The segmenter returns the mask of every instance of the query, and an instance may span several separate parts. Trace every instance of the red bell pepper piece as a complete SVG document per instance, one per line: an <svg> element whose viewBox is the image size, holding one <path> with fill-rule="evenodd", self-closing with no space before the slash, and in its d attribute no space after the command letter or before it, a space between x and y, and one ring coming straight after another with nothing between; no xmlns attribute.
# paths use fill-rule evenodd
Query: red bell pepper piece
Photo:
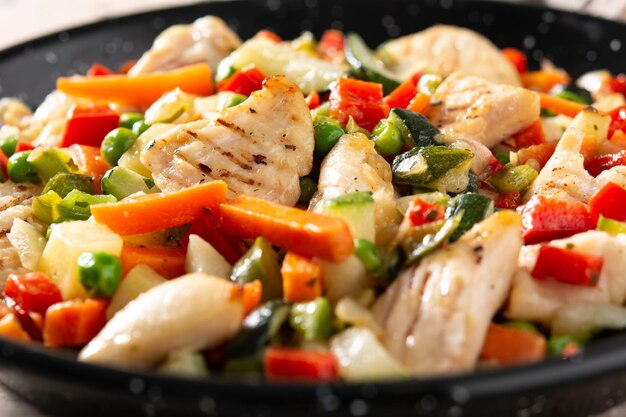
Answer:
<svg viewBox="0 0 626 417"><path fill-rule="evenodd" d="M526 55L518 49L514 48L506 48L501 51L505 56L517 70L520 74L528 71L528 64Z"/></svg>
<svg viewBox="0 0 626 417"><path fill-rule="evenodd" d="M592 220L596 223L600 215L618 221L626 221L626 190L617 184L609 182L596 193L589 203L590 211Z"/></svg>
<svg viewBox="0 0 626 417"><path fill-rule="evenodd" d="M387 104L390 109L395 108L406 108L417 94L417 89L415 84L411 78L401 84L388 95L384 98L384 102Z"/></svg>
<svg viewBox="0 0 626 417"><path fill-rule="evenodd" d="M265 372L268 379L283 379L292 380L296 379L305 380L323 380L325 381L338 379L338 363L337 359L333 354L300 349L274 347L267 349L264 359L265 367Z"/></svg>
<svg viewBox="0 0 626 417"><path fill-rule="evenodd" d="M608 137L610 140L615 133L615 132L619 130L626 132L626 106L621 106L611 111L609 114L612 120L609 126Z"/></svg>
<svg viewBox="0 0 626 417"><path fill-rule="evenodd" d="M8 172L7 168L8 164L8 158L1 149L0 152L0 168L5 179L9 178L8 177Z"/></svg>
<svg viewBox="0 0 626 417"><path fill-rule="evenodd" d="M529 160L533 159L538 163L540 168L543 168L553 154L556 147L556 143L545 143L534 145L524 148L520 149L517 153L517 159L519 164L526 164Z"/></svg>
<svg viewBox="0 0 626 417"><path fill-rule="evenodd" d="M33 150L35 149L35 146L27 142L23 141L18 141L16 145L15 152L16 153Z"/></svg>
<svg viewBox="0 0 626 417"><path fill-rule="evenodd" d="M329 29L325 31L322 35L317 48L319 54L326 60L336 64L342 64L345 60L344 48L345 42L345 37L342 31Z"/></svg>
<svg viewBox="0 0 626 417"><path fill-rule="evenodd" d="M118 75L119 74L127 74L133 66L137 63L137 59L131 59L133 60L128 60L121 63L117 70Z"/></svg>
<svg viewBox="0 0 626 417"><path fill-rule="evenodd" d="M577 285L596 286L602 270L604 260L603 257L595 256L577 252L571 249L558 247L548 245L544 245L540 248L536 263L531 273L532 277L538 280L544 280L551 278L559 282Z"/></svg>
<svg viewBox="0 0 626 417"><path fill-rule="evenodd" d="M118 127L120 115L106 106L92 107L75 106L71 111L70 116L67 122L60 147L67 147L74 144L86 145L100 147L102 141L108 132Z"/></svg>
<svg viewBox="0 0 626 417"><path fill-rule="evenodd" d="M99 63L93 63L89 69L86 75L91 76L95 76L110 75L114 74L114 71L104 65L103 65Z"/></svg>
<svg viewBox="0 0 626 417"><path fill-rule="evenodd" d="M625 96L626 96L626 75L624 74L620 74L610 79L609 83L608 81L608 85L609 91L613 92L620 93Z"/></svg>
<svg viewBox="0 0 626 417"><path fill-rule="evenodd" d="M533 244L569 236L595 228L595 224L585 204L577 202L573 202L553 199L548 199L542 196L535 196L526 204L517 209L522 217L522 235L526 244Z"/></svg>
<svg viewBox="0 0 626 417"><path fill-rule="evenodd" d="M590 174L595 177L599 175L602 172L616 166L622 166L626 165L626 149L616 153L611 154L601 155L594 157L585 167Z"/></svg>
<svg viewBox="0 0 626 417"><path fill-rule="evenodd" d="M545 143L545 137L542 123L540 119L539 119L533 123L529 126L517 133L513 135L514 140L516 149L526 148L533 145L537 145Z"/></svg>
<svg viewBox="0 0 626 417"><path fill-rule="evenodd" d="M263 29L259 31L252 37L255 39L264 39L269 40L276 43L280 43L282 40L280 36L279 36L275 33L271 31L266 29Z"/></svg>
<svg viewBox="0 0 626 417"><path fill-rule="evenodd" d="M305 99L305 101L309 109L314 109L320 105L321 103L321 99L319 93L316 91L312 91Z"/></svg>
<svg viewBox="0 0 626 417"><path fill-rule="evenodd" d="M10 274L5 285L4 296L12 299L24 312L29 313L33 312L45 315L46 310L53 304L63 301L59 288L44 274L39 272L31 272L22 275Z"/></svg>
<svg viewBox="0 0 626 417"><path fill-rule="evenodd" d="M226 91L230 91L248 96L253 92L261 89L266 76L263 72L253 65L251 65L241 70L237 71L227 79L219 83L218 88L218 92Z"/></svg>
<svg viewBox="0 0 626 417"><path fill-rule="evenodd" d="M374 128L379 121L387 116L389 112L389 107L383 102L383 89L381 84L372 82L368 82L349 78L341 78L332 86L329 99L330 103L329 111L331 116L339 120L343 124L347 124L351 115L358 125L370 131Z"/></svg>
<svg viewBox="0 0 626 417"><path fill-rule="evenodd" d="M504 209L516 209L520 205L521 201L521 195L519 191L512 191L507 193L501 194L497 197L494 203L495 208Z"/></svg>
<svg viewBox="0 0 626 417"><path fill-rule="evenodd" d="M233 264L239 260L245 253L247 248L243 241L229 234L223 225L219 214L209 209L205 209L196 220L192 222L186 234L183 238L181 243L186 247L188 243L189 234L196 234L209 243L230 263Z"/></svg>
<svg viewBox="0 0 626 417"><path fill-rule="evenodd" d="M420 226L424 224L443 219L444 217L444 210L443 206L429 203L417 197L412 203L407 214L412 226Z"/></svg>

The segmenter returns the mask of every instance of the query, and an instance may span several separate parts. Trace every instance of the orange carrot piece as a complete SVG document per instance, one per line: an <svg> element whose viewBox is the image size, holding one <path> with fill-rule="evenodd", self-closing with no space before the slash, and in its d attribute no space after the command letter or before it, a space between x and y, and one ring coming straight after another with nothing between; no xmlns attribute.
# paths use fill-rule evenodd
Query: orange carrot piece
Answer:
<svg viewBox="0 0 626 417"><path fill-rule="evenodd" d="M537 145L541 144L545 142L545 137L542 123L540 119L538 119L530 125L524 129L517 133L513 135L515 141L516 149L526 148L533 145Z"/></svg>
<svg viewBox="0 0 626 417"><path fill-rule="evenodd" d="M159 72L135 76L130 76L119 74L92 77L84 76L62 77L57 80L57 89L71 96L89 99L96 101L116 102L139 107L146 108L167 92L178 87L187 92L200 95L209 95L213 93L212 70L207 64L195 64L169 71Z"/></svg>
<svg viewBox="0 0 626 417"><path fill-rule="evenodd" d="M136 266L140 264L145 264L164 277L169 279L178 277L185 274L185 266L186 252L184 248L160 246L141 246L128 243L124 244L120 257L122 265L122 270L123 276Z"/></svg>
<svg viewBox="0 0 626 417"><path fill-rule="evenodd" d="M262 283L259 279L245 284L235 284L232 288L231 299L242 299L244 306L244 317L260 305L262 296Z"/></svg>
<svg viewBox="0 0 626 417"><path fill-rule="evenodd" d="M11 312L3 317L0 321L0 336L10 339L15 340L22 342L28 342L32 341L31 337L28 334L22 327L17 319Z"/></svg>
<svg viewBox="0 0 626 417"><path fill-rule="evenodd" d="M55 304L47 310L45 318L43 334L44 344L51 347L62 347L83 346L93 339L104 326L106 322L105 313L108 303L102 300L88 299L83 300L71 300Z"/></svg>
<svg viewBox="0 0 626 417"><path fill-rule="evenodd" d="M481 358L487 360L493 360L503 364L518 364L535 362L543 359L546 354L546 338L541 334L504 326L492 323L487 333L481 354Z"/></svg>
<svg viewBox="0 0 626 417"><path fill-rule="evenodd" d="M574 117L581 111L586 107L586 105L568 100L563 98L550 95L546 93L539 93L540 97L541 107L546 109L552 112L557 114L561 114L570 117Z"/></svg>
<svg viewBox="0 0 626 417"><path fill-rule="evenodd" d="M547 92L557 85L566 84L572 79L570 77L566 72L558 70L540 70L538 71L531 71L520 74L522 85L526 88L543 92Z"/></svg>
<svg viewBox="0 0 626 417"><path fill-rule="evenodd" d="M407 109L413 112L418 113L423 113L430 104L430 96L426 94L422 93L418 93L411 101L408 106Z"/></svg>
<svg viewBox="0 0 626 417"><path fill-rule="evenodd" d="M287 252L281 267L281 273L283 285L283 296L286 301L291 302L304 302L311 301L322 295L322 273L321 266L314 261L291 252Z"/></svg>
<svg viewBox="0 0 626 417"><path fill-rule="evenodd" d="M107 226L113 231L122 235L129 235L145 233L156 230L180 226L192 222L200 215L203 209L218 210L220 204L226 200L227 186L223 181L213 181L171 193L158 193L145 195L135 198L128 198L115 203L100 204L91 206L91 213L96 221Z"/></svg>
<svg viewBox="0 0 626 417"><path fill-rule="evenodd" d="M543 168L554 152L557 144L555 141L551 143L542 143L537 145L533 145L525 148L520 149L517 153L517 159L519 164L526 164L530 159L534 160L538 163L540 168Z"/></svg>
<svg viewBox="0 0 626 417"><path fill-rule="evenodd" d="M626 132L623 131L625 130L616 130L610 138L609 141L614 144L621 147L622 148L626 149Z"/></svg>
<svg viewBox="0 0 626 417"><path fill-rule="evenodd" d="M339 218L317 214L251 197L242 195L221 205L222 216L224 227L234 235L247 238L254 238L262 236L275 245L308 257L317 257L336 262L346 259L354 250L353 238L346 222Z"/></svg>

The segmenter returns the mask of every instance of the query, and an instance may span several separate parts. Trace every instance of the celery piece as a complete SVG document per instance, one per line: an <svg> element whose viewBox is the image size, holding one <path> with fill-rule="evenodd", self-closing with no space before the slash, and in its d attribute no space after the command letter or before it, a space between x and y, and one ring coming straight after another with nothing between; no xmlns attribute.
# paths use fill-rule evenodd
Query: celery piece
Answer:
<svg viewBox="0 0 626 417"><path fill-rule="evenodd" d="M32 205L35 217L43 223L50 224L59 218L58 205L63 199L54 191L48 191L46 193L34 198Z"/></svg>
<svg viewBox="0 0 626 417"><path fill-rule="evenodd" d="M346 124L345 129L346 133L362 133L369 137L371 133L367 130L359 126L356 122L352 116L350 116L347 123Z"/></svg>
<svg viewBox="0 0 626 417"><path fill-rule="evenodd" d="M64 197L61 202L57 205L60 216L66 219L79 220L87 220L91 215L90 206L93 204L110 203L118 201L114 196L108 195L91 195L78 190L73 190Z"/></svg>
<svg viewBox="0 0 626 417"><path fill-rule="evenodd" d="M332 308L327 298L319 297L314 300L309 302L294 304L290 312L289 319L290 324L294 329L302 342L325 341L329 338L332 333Z"/></svg>
<svg viewBox="0 0 626 417"><path fill-rule="evenodd" d="M263 238L259 236L245 255L234 265L230 276L230 280L237 283L242 284L248 283L258 279L262 281L263 291L262 301L266 301L282 297L282 283L278 255L269 242Z"/></svg>
<svg viewBox="0 0 626 417"><path fill-rule="evenodd" d="M612 235L626 234L626 223L607 218L600 216L597 225L597 230L606 232Z"/></svg>
<svg viewBox="0 0 626 417"><path fill-rule="evenodd" d="M505 193L517 191L521 193L529 187L538 175L538 171L527 165L514 166L509 164L488 179L487 182L500 193Z"/></svg>

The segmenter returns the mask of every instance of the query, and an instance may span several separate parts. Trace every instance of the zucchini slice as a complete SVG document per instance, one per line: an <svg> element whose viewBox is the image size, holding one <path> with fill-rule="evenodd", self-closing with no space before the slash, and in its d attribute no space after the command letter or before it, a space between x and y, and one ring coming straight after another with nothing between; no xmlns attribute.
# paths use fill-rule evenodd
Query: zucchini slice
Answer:
<svg viewBox="0 0 626 417"><path fill-rule="evenodd" d="M400 77L385 67L384 63L376 58L373 53L358 34L354 33L350 33L346 36L345 47L345 57L353 72L357 77L370 81L382 84L384 93L386 95L392 92L403 81Z"/></svg>
<svg viewBox="0 0 626 417"><path fill-rule="evenodd" d="M451 235L449 241L453 242L457 240L475 224L481 221L493 213L494 207L493 201L489 198L477 193L466 193L456 197L451 201L446 213L446 218L450 219L462 215L458 226Z"/></svg>
<svg viewBox="0 0 626 417"><path fill-rule="evenodd" d="M390 122L397 126L402 133L406 144L412 147L416 146L420 147L431 146L439 144L441 133L427 118L420 114L412 112L408 110L399 108L393 108L389 117Z"/></svg>

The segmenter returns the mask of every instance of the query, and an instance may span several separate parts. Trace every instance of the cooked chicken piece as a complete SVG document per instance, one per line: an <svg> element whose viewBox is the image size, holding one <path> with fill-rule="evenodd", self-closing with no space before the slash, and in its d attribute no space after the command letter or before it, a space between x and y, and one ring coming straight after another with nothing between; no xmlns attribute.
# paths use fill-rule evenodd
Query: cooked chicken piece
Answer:
<svg viewBox="0 0 626 417"><path fill-rule="evenodd" d="M226 24L222 19L212 16L206 16L196 20L193 24L171 26L159 35L155 40L151 49L147 51L131 69L128 74L135 75L170 70L187 65L205 62L215 70L220 61L241 45L241 39Z"/></svg>
<svg viewBox="0 0 626 417"><path fill-rule="evenodd" d="M496 83L507 84L518 86L522 84L518 72L493 43L483 36L471 30L453 26L437 25L420 32L393 40L385 44L384 48L397 62L397 70L401 73L406 75L405 79L418 72L431 71L447 76L456 71L462 71L470 75L476 75Z"/></svg>
<svg viewBox="0 0 626 417"><path fill-rule="evenodd" d="M519 267L514 277L514 281L506 314L510 319L521 320L538 321L546 324L550 323L558 309L566 304L582 302L609 302L621 306L626 300L626 277L623 272L626 268L626 235L611 236L606 233L597 231L589 231L563 239L550 241L550 245L561 247L569 247L573 246L572 250L591 255L602 256L605 261L596 287L565 284L554 281L539 281L532 278L531 272L535 265L541 244L523 247L520 253L519 262Z"/></svg>
<svg viewBox="0 0 626 417"><path fill-rule="evenodd" d="M463 139L474 140L483 144L488 147L492 147L507 138L530 125L540 117L540 110L539 96L534 92L522 88L496 84L482 78L457 72L449 76L437 89L431 100L432 103L442 103L430 106L427 115L433 124L442 130L444 134L454 140Z"/></svg>
<svg viewBox="0 0 626 417"><path fill-rule="evenodd" d="M333 198L355 192L371 192L375 203L375 220L377 228L396 223L398 216L394 195L394 189L391 182L392 176L391 168L385 159L376 152L373 141L369 140L365 135L358 133L344 135L323 160L321 166L317 192L312 199L308 209L314 212L319 211L321 200L329 198Z"/></svg>
<svg viewBox="0 0 626 417"><path fill-rule="evenodd" d="M403 272L376 303L373 312L384 332L383 341L391 353L411 370L413 374L421 376L469 371L475 366L488 328L494 315L505 301L516 266L516 262L522 243L519 233L521 221L518 215L511 211L500 211L475 226L455 243L428 256L417 266Z"/></svg>
<svg viewBox="0 0 626 417"><path fill-rule="evenodd" d="M314 136L311 116L303 95L296 85L280 77L271 77L265 81L263 89L252 94L250 98L240 105L226 109L209 119L183 124L159 137L141 152L141 162L152 172L154 180L161 190L169 192L196 185L208 180L223 180L228 184L230 192L236 194L245 194L287 205L294 205L300 197L299 177L310 173L313 160Z"/></svg>
<svg viewBox="0 0 626 417"><path fill-rule="evenodd" d="M10 182L0 183L0 287L4 288L4 284L9 274L14 273L20 273L25 271L19 258L17 250L13 247L6 235L10 230L16 217L26 221L33 216L32 206L32 197L39 193L41 187L33 185L17 184Z"/></svg>
<svg viewBox="0 0 626 417"><path fill-rule="evenodd" d="M611 120L609 116L603 116L592 109L587 109L576 116L561 138L552 156L548 161L524 196L525 203L535 195L564 200L588 202L602 186L611 181L626 187L626 167L616 167L605 171L595 178L584 169L584 157L580 153L584 139L593 140L600 144L606 140L609 125Z"/></svg>
<svg viewBox="0 0 626 417"><path fill-rule="evenodd" d="M86 362L143 368L154 366L171 352L184 348L199 349L215 347L228 340L237 333L241 325L244 309L243 302L231 299L233 284L227 280L200 273L193 273L161 284L147 291L128 304L111 319L100 333L80 352L79 360Z"/></svg>

